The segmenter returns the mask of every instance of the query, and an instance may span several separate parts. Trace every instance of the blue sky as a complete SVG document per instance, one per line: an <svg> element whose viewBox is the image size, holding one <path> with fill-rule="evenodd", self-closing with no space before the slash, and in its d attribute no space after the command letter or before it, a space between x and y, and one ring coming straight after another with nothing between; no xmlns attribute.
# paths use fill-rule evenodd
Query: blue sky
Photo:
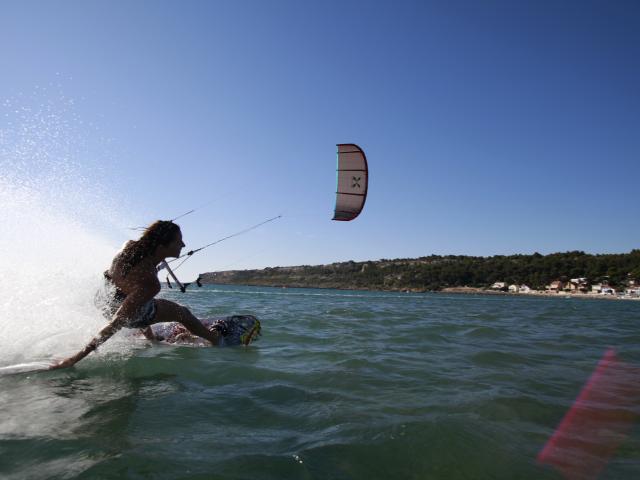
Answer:
<svg viewBox="0 0 640 480"><path fill-rule="evenodd" d="M79 175L86 190L98 190L123 213L110 234L115 246L130 234L125 227L176 216L201 204L207 205L181 221L188 247L195 248L281 213L283 219L208 249L183 267L186 276L204 271L444 254L484 255L582 250L594 253L623 252L639 247L638 182L640 175L640 9L637 2L581 2L273 1L3 2L0 6L0 103L6 111L0 125L7 132L16 126L15 107L48 105L72 149L64 159L35 160L19 174L34 175L51 164L72 159L76 173L65 178L63 187L72 189ZM366 151L370 168L369 198L361 217L350 223L331 221L335 188L335 143L357 143Z"/></svg>

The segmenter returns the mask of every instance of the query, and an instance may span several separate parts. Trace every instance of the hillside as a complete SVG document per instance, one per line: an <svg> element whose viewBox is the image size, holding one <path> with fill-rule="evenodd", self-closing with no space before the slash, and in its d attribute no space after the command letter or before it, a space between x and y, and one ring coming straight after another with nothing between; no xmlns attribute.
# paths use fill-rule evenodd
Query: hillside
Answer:
<svg viewBox="0 0 640 480"><path fill-rule="evenodd" d="M452 287L465 287L487 288L497 281L518 284L525 284L535 289L542 289L554 280L583 277L592 282L606 281L613 286L625 285L631 278L640 279L640 248L625 254L603 254L595 255L577 251L544 255L539 254L483 257L459 256L431 256L412 259L401 259L358 262L352 261L312 266L270 267L258 270L237 270L202 273L202 283L268 286L382 290L434 291Z"/></svg>

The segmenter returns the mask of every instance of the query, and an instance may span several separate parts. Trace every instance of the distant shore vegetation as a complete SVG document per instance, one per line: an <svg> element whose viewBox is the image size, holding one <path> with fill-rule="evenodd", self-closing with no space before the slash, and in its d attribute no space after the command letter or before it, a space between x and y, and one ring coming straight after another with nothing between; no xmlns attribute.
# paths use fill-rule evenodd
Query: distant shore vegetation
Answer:
<svg viewBox="0 0 640 480"><path fill-rule="evenodd" d="M634 249L630 253L616 254L588 254L582 251L574 251L544 255L540 254L481 257L449 255L445 256L436 255L407 259L386 259L359 262L351 261L312 266L270 267L258 270L237 270L205 273L200 276L205 283L253 285L260 286L354 289L403 291L437 291L456 287L489 288L497 282L503 282L507 285L526 285L535 290L543 290L555 281L567 282L578 277L587 284L601 283L619 288L633 284L640 279L640 249Z"/></svg>

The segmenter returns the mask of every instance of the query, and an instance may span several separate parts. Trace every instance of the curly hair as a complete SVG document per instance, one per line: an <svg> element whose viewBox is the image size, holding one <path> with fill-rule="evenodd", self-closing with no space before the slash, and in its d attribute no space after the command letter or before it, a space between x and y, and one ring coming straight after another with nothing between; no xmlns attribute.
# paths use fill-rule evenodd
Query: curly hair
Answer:
<svg viewBox="0 0 640 480"><path fill-rule="evenodd" d="M171 221L158 220L146 228L142 236L123 252L122 259L122 273L124 277L139 263L145 258L153 254L158 246L162 245L166 245L173 241L180 230L179 226Z"/></svg>

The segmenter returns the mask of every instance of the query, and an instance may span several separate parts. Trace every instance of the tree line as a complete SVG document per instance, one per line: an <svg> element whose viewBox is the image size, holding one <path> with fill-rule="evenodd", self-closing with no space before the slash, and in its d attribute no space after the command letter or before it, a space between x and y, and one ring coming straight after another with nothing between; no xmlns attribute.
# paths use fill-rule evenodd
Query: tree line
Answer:
<svg viewBox="0 0 640 480"><path fill-rule="evenodd" d="M573 278L587 278L590 283L606 282L613 287L624 286L631 279L640 280L640 249L634 249L630 253L618 254L588 254L582 251L574 251L544 255L540 254L481 257L448 255L444 256L434 255L410 259L385 259L374 261L356 262L352 261L313 266L283 267L272 267L264 269L202 274L204 282L281 286L332 288L359 288L389 290L438 290L449 287L466 287L486 288L499 281L509 284L525 284L534 289L544 289L546 285L555 280L567 281Z"/></svg>

